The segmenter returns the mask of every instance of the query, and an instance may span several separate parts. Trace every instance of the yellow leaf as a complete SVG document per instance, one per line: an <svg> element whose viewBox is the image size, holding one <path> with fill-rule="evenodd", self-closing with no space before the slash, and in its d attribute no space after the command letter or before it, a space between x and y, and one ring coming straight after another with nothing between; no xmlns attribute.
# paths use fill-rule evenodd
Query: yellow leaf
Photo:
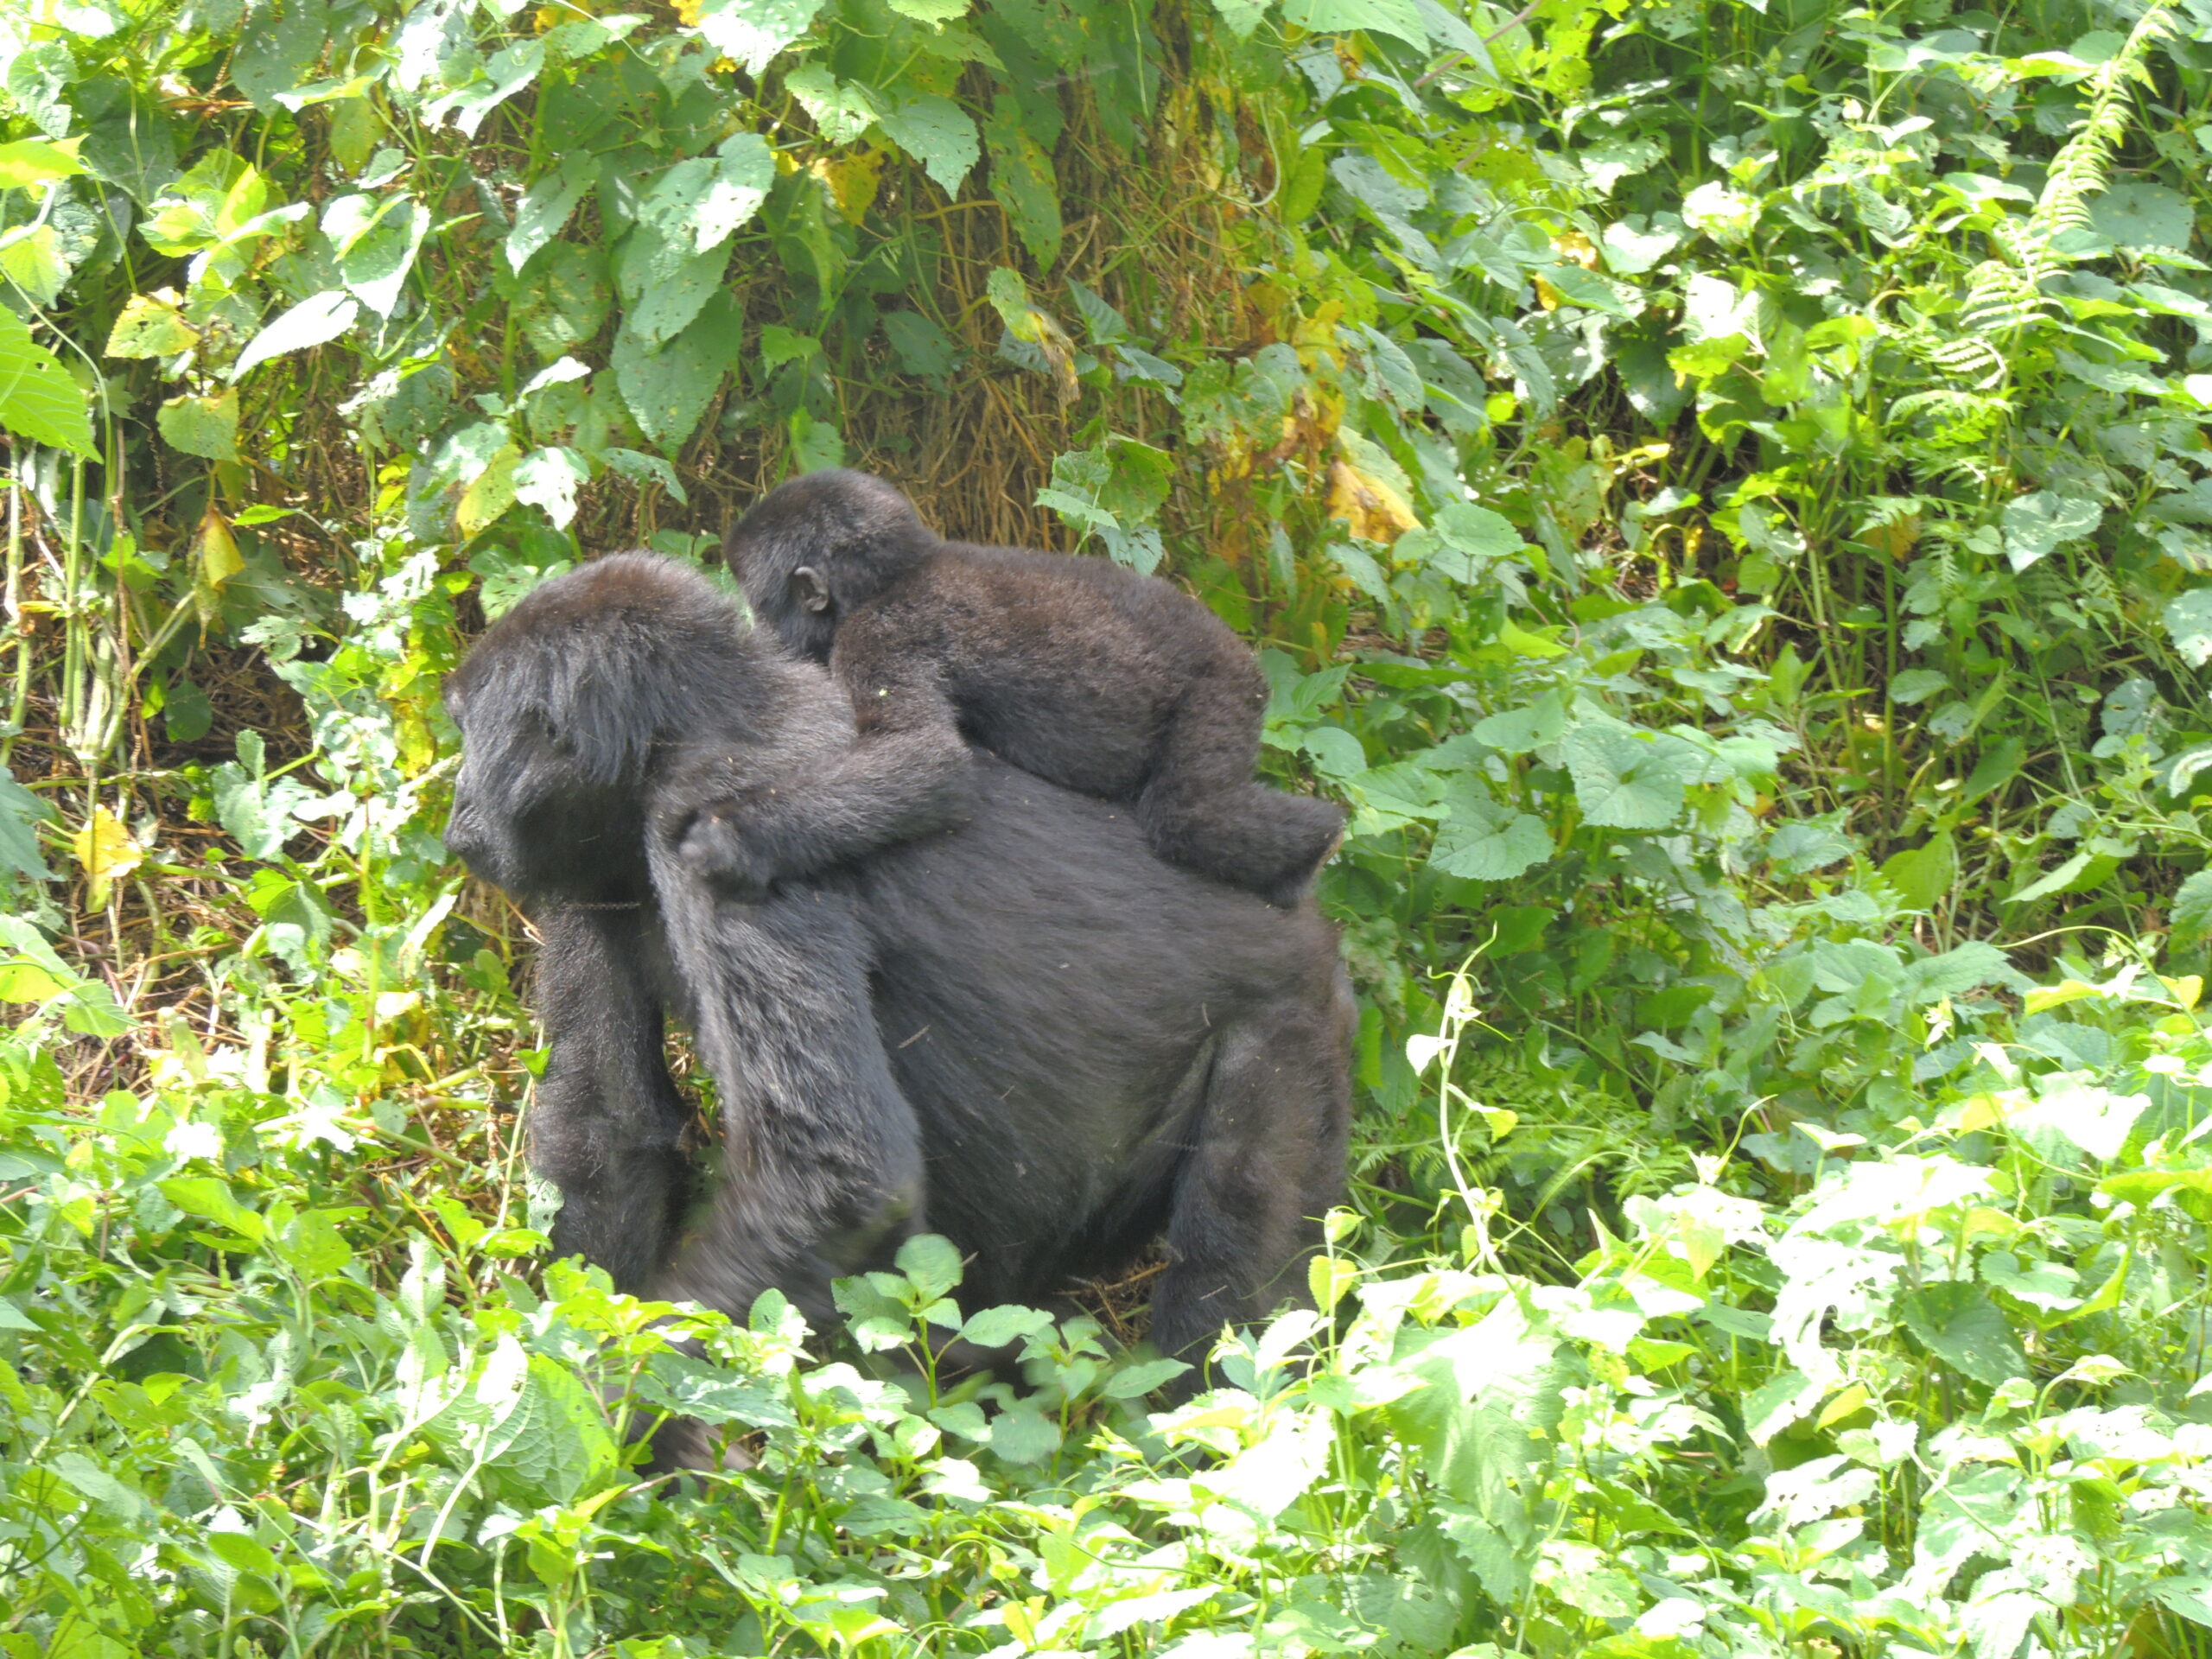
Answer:
<svg viewBox="0 0 2212 1659"><path fill-rule="evenodd" d="M841 214L849 225L861 224L877 196L885 157L881 151L870 151L841 155L816 161L811 168L827 188Z"/></svg>
<svg viewBox="0 0 2212 1659"><path fill-rule="evenodd" d="M90 879L89 905L94 909L105 908L111 882L129 874L143 861L144 853L124 823L105 807L96 807L90 820L73 836L71 844L74 855Z"/></svg>
<svg viewBox="0 0 2212 1659"><path fill-rule="evenodd" d="M2039 1014L2050 1008L2085 998L2103 998L2108 994L2105 989L2069 977L2056 987L2039 986L2028 988L2024 996L2024 1010L2028 1014Z"/></svg>
<svg viewBox="0 0 2212 1659"><path fill-rule="evenodd" d="M456 519L464 536L472 536L498 518L516 499L515 473L521 457L519 450L510 442L495 453L486 468L466 489L457 508Z"/></svg>
<svg viewBox="0 0 2212 1659"><path fill-rule="evenodd" d="M1503 623L1499 632L1499 641L1517 656L1541 658L1555 658L1566 654L1566 647L1548 638L1522 630L1509 620Z"/></svg>
<svg viewBox="0 0 2212 1659"><path fill-rule="evenodd" d="M1551 311L1558 309L1562 302L1562 296L1557 289L1539 274L1532 278L1536 296L1542 309Z"/></svg>
<svg viewBox="0 0 2212 1659"><path fill-rule="evenodd" d="M1870 1398L1869 1392L1863 1384L1853 1382L1830 1401L1819 1414L1815 1427L1824 1429L1857 1412L1867 1405Z"/></svg>
<svg viewBox="0 0 2212 1659"><path fill-rule="evenodd" d="M228 522L211 501L198 528L194 543L200 580L210 590L217 590L243 569L243 563Z"/></svg>
<svg viewBox="0 0 2212 1659"><path fill-rule="evenodd" d="M2160 976L2160 982L2171 995L2179 1007L2185 1010L2193 1009L2202 995L2203 982L2202 976L2193 975L2177 977Z"/></svg>
<svg viewBox="0 0 2212 1659"><path fill-rule="evenodd" d="M1365 473L1340 459L1330 464L1327 511L1330 518L1344 521L1353 537L1388 546L1400 535L1419 525L1409 505L1388 482Z"/></svg>
<svg viewBox="0 0 2212 1659"><path fill-rule="evenodd" d="M1599 257L1595 246L1586 234L1579 231L1568 231L1554 236L1551 239L1552 249L1567 259L1586 270L1595 271L1599 267Z"/></svg>

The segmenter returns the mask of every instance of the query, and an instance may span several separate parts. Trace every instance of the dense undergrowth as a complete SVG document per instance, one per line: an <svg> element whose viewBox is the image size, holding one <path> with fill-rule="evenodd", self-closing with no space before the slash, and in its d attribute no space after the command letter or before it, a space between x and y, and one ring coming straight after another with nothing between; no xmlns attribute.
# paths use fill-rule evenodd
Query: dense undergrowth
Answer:
<svg viewBox="0 0 2212 1659"><path fill-rule="evenodd" d="M1431 1654L1579 1656L2202 1655L2212 1628L2212 1049L2199 1007L2211 920L2212 279L2212 10L2196 4L1474 3L1427 0L685 0L673 11L440 0L8 0L0 5L0 425L10 434L0 882L0 1651L11 1655ZM1228 1389L1154 1412L1126 1287L1075 1321L991 1309L972 1335L1031 1342L1031 1387L893 1388L877 1363L944 1320L957 1263L929 1241L849 1295L850 1332L807 1333L772 1300L678 1356L656 1310L542 1255L545 1211L518 1158L533 1046L523 920L458 876L435 839L454 744L435 690L481 620L588 550L640 543L689 557L762 485L837 458L897 477L948 531L1077 549L1173 574L1255 639L1274 685L1267 765L1357 811L1324 891L1363 993L1356 1169L1303 1312L1235 1340ZM633 1414L680 1408L746 1436L753 1465L690 1486L639 1479L622 1451Z"/></svg>

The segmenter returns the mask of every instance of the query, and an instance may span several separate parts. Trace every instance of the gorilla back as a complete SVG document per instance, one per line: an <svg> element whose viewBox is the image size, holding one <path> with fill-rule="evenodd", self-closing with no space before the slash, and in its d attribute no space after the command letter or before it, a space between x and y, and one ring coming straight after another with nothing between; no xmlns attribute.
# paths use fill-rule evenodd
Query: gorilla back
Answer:
<svg viewBox="0 0 2212 1659"><path fill-rule="evenodd" d="M532 1162L564 1192L555 1245L605 1265L624 1287L695 1297L740 1315L758 1289L776 1282L821 1318L821 1283L915 1226L945 1231L974 1260L965 1294L976 1305L1049 1296L1071 1275L1113 1270L1165 1231L1173 1261L1154 1292L1155 1336L1173 1353L1293 1294L1319 1215L1339 1191L1346 1126L1349 1005L1330 929L1307 907L1288 912L1156 860L1129 812L978 757L918 811L910 783L888 791L858 766L849 702L823 672L751 633L697 573L669 562L623 555L545 584L493 630L454 682L452 701L467 741L451 838L474 868L531 898L541 913L540 1007L553 1052L532 1113ZM687 1116L664 1065L663 1017L671 1012L697 1025L744 1157L700 1233L677 1248L690 1171L680 1147ZM746 904L717 895L685 862L702 830L807 839L828 874Z"/></svg>

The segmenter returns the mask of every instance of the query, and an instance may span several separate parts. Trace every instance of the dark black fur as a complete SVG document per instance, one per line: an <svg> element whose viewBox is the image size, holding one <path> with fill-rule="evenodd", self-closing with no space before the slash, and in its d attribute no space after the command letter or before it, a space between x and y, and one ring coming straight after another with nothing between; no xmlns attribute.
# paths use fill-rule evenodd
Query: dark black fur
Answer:
<svg viewBox="0 0 2212 1659"><path fill-rule="evenodd" d="M1025 771L1085 794L1134 805L1152 849L1169 861L1260 893L1279 906L1294 905L1340 836L1344 815L1332 803L1268 788L1252 780L1268 689L1249 650L1211 613L1171 585L1101 560L939 541L895 487L870 475L834 469L806 474L775 489L727 533L723 552L757 615L797 652L828 664L852 697L866 743L929 753L959 731Z"/></svg>
<svg viewBox="0 0 2212 1659"><path fill-rule="evenodd" d="M1342 1179L1350 1007L1331 931L1309 908L1287 913L1154 859L1127 814L978 755L918 813L891 814L847 790L855 746L849 704L823 672L752 633L695 571L632 554L602 560L540 588L490 631L448 687L466 742L448 842L478 872L529 901L541 918L540 1005L553 1052L532 1112L532 1163L564 1192L554 1244L606 1266L622 1287L694 1299L738 1314L772 1282L823 1321L828 1277L878 1262L916 1227L945 1232L971 1260L962 1300L971 1306L1049 1298L1071 1277L1117 1270L1165 1230L1173 1261L1154 1290L1154 1337L1168 1353L1199 1349L1225 1322L1255 1319L1286 1294ZM707 1226L675 1252L690 1174L679 1145L684 1114L661 1054L664 1013L692 1020L726 1104L729 1172ZM757 810L831 873L753 905L715 896L694 873L752 832Z"/></svg>

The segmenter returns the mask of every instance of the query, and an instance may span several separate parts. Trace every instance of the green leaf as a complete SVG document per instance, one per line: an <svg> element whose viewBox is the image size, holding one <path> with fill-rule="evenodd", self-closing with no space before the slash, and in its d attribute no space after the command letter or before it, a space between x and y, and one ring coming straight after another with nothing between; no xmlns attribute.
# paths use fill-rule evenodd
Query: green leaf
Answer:
<svg viewBox="0 0 2212 1659"><path fill-rule="evenodd" d="M1685 786L1674 754L1654 734L1643 734L1616 727L1592 723L1580 726L1567 734L1562 747L1584 817L1592 824L1620 829L1654 830L1668 827L1680 815L1686 800Z"/></svg>
<svg viewBox="0 0 2212 1659"><path fill-rule="evenodd" d="M1908 907L1918 911L1931 911L1951 892L1959 873L1955 844L1948 831L1936 835L1923 846L1900 852L1885 860L1880 869Z"/></svg>
<svg viewBox="0 0 2212 1659"><path fill-rule="evenodd" d="M2169 922L2175 940L2184 943L2212 932L2212 869L2198 871L2185 880L2176 892Z"/></svg>
<svg viewBox="0 0 2212 1659"><path fill-rule="evenodd" d="M254 6L239 29L229 72L233 85L267 115L281 109L276 95L292 91L304 80L321 54L331 33L327 8L318 0L282 0L282 3Z"/></svg>
<svg viewBox="0 0 2212 1659"><path fill-rule="evenodd" d="M963 1274L960 1251L948 1240L938 1234L918 1234L903 1243L895 1258L897 1268L910 1281L921 1301L925 1305L943 1298L961 1283Z"/></svg>
<svg viewBox="0 0 2212 1659"><path fill-rule="evenodd" d="M80 134L57 143L27 138L0 144L0 188L23 188L85 173L87 169L76 153L84 138Z"/></svg>
<svg viewBox="0 0 2212 1659"><path fill-rule="evenodd" d="M31 442L92 457L97 453L85 395L54 354L35 342L25 322L13 310L0 306L0 427Z"/></svg>
<svg viewBox="0 0 2212 1659"><path fill-rule="evenodd" d="M183 318L171 290L162 290L168 297L137 294L127 302L111 329L105 351L106 356L122 359L149 359L173 357L192 348L200 340L198 331Z"/></svg>
<svg viewBox="0 0 2212 1659"><path fill-rule="evenodd" d="M942 327L931 319L916 311L902 310L886 313L881 323L884 334L907 373L942 385L957 364L957 349Z"/></svg>
<svg viewBox="0 0 2212 1659"><path fill-rule="evenodd" d="M157 1184L163 1195L181 1211L215 1223L257 1244L266 1235L264 1217L239 1203L226 1182L219 1177L186 1177L162 1180Z"/></svg>
<svg viewBox="0 0 2212 1659"><path fill-rule="evenodd" d="M788 70L783 82L814 122L822 137L831 144L848 145L861 137L879 119L879 105L869 90L857 83L838 81L823 64L813 60Z"/></svg>
<svg viewBox="0 0 2212 1659"><path fill-rule="evenodd" d="M2202 667L2212 659L2212 587L2192 589L2171 601L2163 609L2163 621L2177 651L2190 665Z"/></svg>
<svg viewBox="0 0 2212 1659"><path fill-rule="evenodd" d="M589 462L579 452L562 445L538 448L523 457L515 468L513 481L515 499L537 506L545 512L556 529L566 529L575 518L577 491L590 479Z"/></svg>
<svg viewBox="0 0 2212 1659"><path fill-rule="evenodd" d="M2015 499L2007 504L2003 513L2003 531L2008 559L2016 572L2024 570L2064 543L2087 538L2095 531L2104 512L2101 504L2085 498L2064 496L2048 491L2037 491Z"/></svg>
<svg viewBox="0 0 2212 1659"><path fill-rule="evenodd" d="M1559 741L1567 729L1567 704L1564 698L1551 694L1528 706L1491 715L1476 723L1471 733L1476 740L1509 754L1520 755Z"/></svg>
<svg viewBox="0 0 2212 1659"><path fill-rule="evenodd" d="M1902 671L1891 678L1888 690L1890 702L1903 706L1910 706L1921 702L1949 687L1948 679L1942 672L1929 669L1911 669Z"/></svg>
<svg viewBox="0 0 2212 1659"><path fill-rule="evenodd" d="M602 451L598 459L608 470L636 485L658 485L680 504L688 505L688 496L673 467L664 458L619 447Z"/></svg>
<svg viewBox="0 0 2212 1659"><path fill-rule="evenodd" d="M886 134L914 159L950 197L957 197L963 181L980 157L980 147L974 122L947 98L925 93L898 104L880 115L880 124Z"/></svg>
<svg viewBox="0 0 2212 1659"><path fill-rule="evenodd" d="M969 8L969 0L886 0L892 11L928 24L941 24L965 15Z"/></svg>
<svg viewBox="0 0 2212 1659"><path fill-rule="evenodd" d="M599 157L587 155L565 156L559 169L534 181L518 205L514 220L504 245L510 270L518 274L531 257L561 232L585 192L597 181L600 172Z"/></svg>
<svg viewBox="0 0 2212 1659"><path fill-rule="evenodd" d="M39 880L52 880L52 873L45 862L38 843L34 826L54 817L53 810L39 798L20 785L4 765L0 765L0 868Z"/></svg>
<svg viewBox="0 0 2212 1659"><path fill-rule="evenodd" d="M1386 34L1405 41L1417 48L1427 46L1427 35L1414 0L1283 0L1282 15L1285 22L1312 32L1325 33L1359 30Z"/></svg>
<svg viewBox="0 0 2212 1659"><path fill-rule="evenodd" d="M360 311L358 302L342 290L326 290L299 302L264 327L242 353L228 376L233 384L254 367L277 356L316 346L342 336L353 327Z"/></svg>
<svg viewBox="0 0 2212 1659"><path fill-rule="evenodd" d="M654 227L670 250L696 257L712 253L757 213L775 177L773 156L766 141L758 133L741 132L723 142L715 157L694 157L675 163L657 180L639 208L639 220Z"/></svg>
<svg viewBox="0 0 2212 1659"><path fill-rule="evenodd" d="M44 224L0 234L0 273L39 306L50 306L58 299L73 268L54 225Z"/></svg>
<svg viewBox="0 0 2212 1659"><path fill-rule="evenodd" d="M1052 1330L1054 1322L1049 1313L1015 1305L1001 1305L981 1311L966 1320L958 1332L962 1339L983 1348L996 1348L1009 1344L1022 1338Z"/></svg>
<svg viewBox="0 0 2212 1659"><path fill-rule="evenodd" d="M668 341L692 324L711 297L721 291L731 251L727 242L702 254L690 254L686 241L669 241L657 226L641 222L617 251L617 286L628 304L624 318L624 331L651 346Z"/></svg>
<svg viewBox="0 0 2212 1659"><path fill-rule="evenodd" d="M1049 270L1061 250L1064 226L1052 158L1023 126L1019 104L1010 95L1000 94L985 130L991 158L989 187L1040 270Z"/></svg>
<svg viewBox="0 0 2212 1659"><path fill-rule="evenodd" d="M1040 1413L1034 1406L1024 1402L998 1414L992 1421L989 1441L991 1452L1008 1464L1023 1465L1043 1462L1059 1448L1063 1437L1058 1423Z"/></svg>
<svg viewBox="0 0 2212 1659"><path fill-rule="evenodd" d="M1969 1282L1953 1281L1930 1284L1899 1298L1898 1306L1903 1323L1931 1354L1967 1378L1991 1387L2030 1374L2027 1357L2003 1314L1985 1292Z"/></svg>
<svg viewBox="0 0 2212 1659"><path fill-rule="evenodd" d="M409 196L393 197L380 202L361 194L338 197L325 207L321 227L339 251L341 278L348 290L380 317L391 317L432 222L429 209Z"/></svg>
<svg viewBox="0 0 2212 1659"><path fill-rule="evenodd" d="M1541 820L1529 813L1517 811L1483 797L1478 781L1462 778L1447 798L1449 814L1439 829L1429 860L1430 867L1452 876L1493 881L1510 880L1550 858L1554 850L1551 836Z"/></svg>
<svg viewBox="0 0 2212 1659"><path fill-rule="evenodd" d="M823 0L707 0L697 13L697 31L720 53L735 61L755 79L785 48L803 35L822 7Z"/></svg>
<svg viewBox="0 0 2212 1659"><path fill-rule="evenodd" d="M219 461L237 461L236 438L239 416L239 394L234 386L212 397L176 396L163 403L157 412L157 425L164 441L183 454Z"/></svg>

